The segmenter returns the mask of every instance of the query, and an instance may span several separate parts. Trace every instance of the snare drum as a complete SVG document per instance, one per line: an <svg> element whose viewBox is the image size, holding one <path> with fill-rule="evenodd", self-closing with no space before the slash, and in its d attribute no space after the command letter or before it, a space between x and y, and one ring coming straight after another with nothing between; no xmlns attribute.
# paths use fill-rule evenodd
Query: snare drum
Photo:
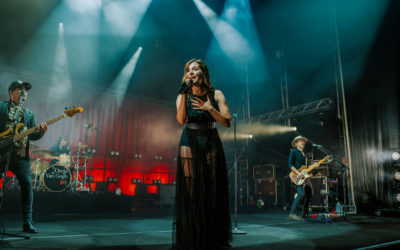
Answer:
<svg viewBox="0 0 400 250"><path fill-rule="evenodd" d="M64 166L55 164L55 165L50 166L41 176L41 183L44 188L49 191L54 192L61 192L66 190L70 186L71 182L71 174L69 170Z"/></svg>

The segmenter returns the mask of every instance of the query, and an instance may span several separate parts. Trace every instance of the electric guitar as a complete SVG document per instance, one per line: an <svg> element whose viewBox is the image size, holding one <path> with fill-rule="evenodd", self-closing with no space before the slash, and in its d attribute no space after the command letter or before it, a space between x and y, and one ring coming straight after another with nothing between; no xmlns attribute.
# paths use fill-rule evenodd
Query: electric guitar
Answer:
<svg viewBox="0 0 400 250"><path fill-rule="evenodd" d="M313 175L308 173L312 171L312 170L318 167L323 163L331 158L333 156L326 156L321 160L313 164L307 168L304 164L299 170L300 173L303 174L303 178L300 178L293 170L289 175L289 176L292 182L297 185L301 185L309 178Z"/></svg>
<svg viewBox="0 0 400 250"><path fill-rule="evenodd" d="M4 160L12 145L17 143L24 138L35 132L39 130L40 124L27 130L20 132L21 128L25 127L23 123L18 123L15 128L15 132L12 127L0 134L0 163ZM71 117L78 113L83 113L83 107L79 107L77 108L73 108L65 110L63 114L52 119L46 122L45 121L46 125L50 125L66 117Z"/></svg>

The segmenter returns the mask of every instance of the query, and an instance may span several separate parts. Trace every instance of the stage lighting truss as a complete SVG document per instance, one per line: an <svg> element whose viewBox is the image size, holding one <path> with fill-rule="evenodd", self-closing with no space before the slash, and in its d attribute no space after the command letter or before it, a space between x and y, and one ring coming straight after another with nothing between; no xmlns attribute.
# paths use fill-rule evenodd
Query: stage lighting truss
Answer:
<svg viewBox="0 0 400 250"><path fill-rule="evenodd" d="M264 122L268 122L290 118L294 117L328 110L334 108L334 101L330 98L326 98L320 100L300 105L291 107L290 108L272 112L252 117L248 121L249 123Z"/></svg>

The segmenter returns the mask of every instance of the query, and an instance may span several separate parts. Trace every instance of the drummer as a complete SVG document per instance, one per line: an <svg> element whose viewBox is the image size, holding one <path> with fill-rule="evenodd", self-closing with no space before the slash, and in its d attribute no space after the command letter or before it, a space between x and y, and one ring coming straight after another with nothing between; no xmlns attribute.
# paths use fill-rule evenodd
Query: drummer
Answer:
<svg viewBox="0 0 400 250"><path fill-rule="evenodd" d="M68 142L64 137L65 136L60 136L55 145L50 148L51 151L54 152L54 155L46 155L45 159L50 160L51 160L50 165L56 164L66 164L70 163L69 155L70 149Z"/></svg>

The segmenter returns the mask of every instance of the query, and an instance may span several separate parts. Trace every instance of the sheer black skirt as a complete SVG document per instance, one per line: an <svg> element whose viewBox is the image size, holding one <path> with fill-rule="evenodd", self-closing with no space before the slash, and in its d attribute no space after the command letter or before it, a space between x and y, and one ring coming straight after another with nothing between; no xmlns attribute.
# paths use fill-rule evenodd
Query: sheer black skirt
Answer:
<svg viewBox="0 0 400 250"><path fill-rule="evenodd" d="M198 129L194 130L185 128L182 134L179 150L176 183L175 211L174 216L173 241L175 249L219 249L231 241L231 225L229 209L228 181L225 157L220 138L216 129Z"/></svg>

